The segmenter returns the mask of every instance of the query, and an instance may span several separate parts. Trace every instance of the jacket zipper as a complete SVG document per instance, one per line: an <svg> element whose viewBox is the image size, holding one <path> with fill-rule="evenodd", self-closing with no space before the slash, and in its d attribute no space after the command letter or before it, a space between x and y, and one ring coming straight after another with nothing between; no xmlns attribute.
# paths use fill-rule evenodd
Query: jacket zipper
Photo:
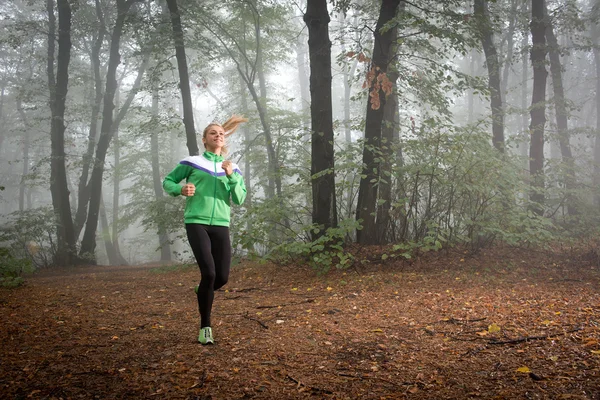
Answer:
<svg viewBox="0 0 600 400"><path fill-rule="evenodd" d="M213 225L213 222L216 205L216 204L217 184L218 180L216 164L216 159L213 159L213 165L215 174L214 179L214 188L213 201L213 205L210 222L210 225Z"/></svg>

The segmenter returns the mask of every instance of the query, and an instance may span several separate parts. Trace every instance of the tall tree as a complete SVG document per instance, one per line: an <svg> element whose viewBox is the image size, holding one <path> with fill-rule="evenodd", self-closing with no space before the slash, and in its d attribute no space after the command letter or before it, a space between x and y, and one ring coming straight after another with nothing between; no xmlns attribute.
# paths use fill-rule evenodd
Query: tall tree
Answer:
<svg viewBox="0 0 600 400"><path fill-rule="evenodd" d="M115 93L117 88L116 72L120 61L120 43L127 15L131 7L137 0L117 0L117 15L112 32L104 95L103 104L102 120L100 134L96 149L96 155L89 184L90 188L90 200L87 220L79 254L91 262L95 262L96 232L98 225L98 220L105 160L109 146L114 134L113 118L114 102Z"/></svg>
<svg viewBox="0 0 600 400"><path fill-rule="evenodd" d="M47 71L50 94L51 124L51 165L50 188L53 207L57 220L57 250L55 264L61 266L68 266L77 263L76 248L76 242L70 205L66 170L65 135L65 125L64 121L66 100L68 88L69 68L71 49L71 6L68 0L57 0L58 18L58 41L56 41L56 20L54 13L54 0L47 0L47 9L49 21ZM56 78L54 74L55 42L59 43L56 61Z"/></svg>
<svg viewBox="0 0 600 400"><path fill-rule="evenodd" d="M552 22L548 15L547 6L548 5L544 4L544 11L547 24L545 34L549 50L550 68L554 98L555 114L558 138L564 170L563 178L564 180L564 185L567 190L566 203L568 215L573 215L577 214L574 192L576 187L575 164L571 149L568 128L568 119L567 100L564 89L562 69L559 46L554 30Z"/></svg>
<svg viewBox="0 0 600 400"><path fill-rule="evenodd" d="M199 150L197 142L193 116L193 109L189 81L189 76L186 56L184 42L184 38L180 13L177 4L177 0L167 0L167 3L171 17L172 28L179 74L179 85L181 93L183 106L183 119L186 135L188 151L190 155L195 155L199 154Z"/></svg>
<svg viewBox="0 0 600 400"><path fill-rule="evenodd" d="M82 170L79 181L78 190L78 201L74 224L75 233L75 237L78 237L85 223L87 215L90 193L90 187L88 183L89 176L89 172L92 166L94 151L97 141L98 121L103 97L100 54L102 49L102 45L106 34L106 28L100 0L95 0L95 7L96 17L98 21L98 28L90 52L90 61L93 78L91 81L94 88L94 96L91 100L91 110L87 149L82 158Z"/></svg>
<svg viewBox="0 0 600 400"><path fill-rule="evenodd" d="M165 210L162 200L164 196L164 191L162 187L162 182L160 170L159 155L159 129L152 129L150 133L151 153L152 178L154 193L157 203L161 207L161 211L164 216ZM171 261L171 248L169 236L164 223L164 219L158 220L158 238L161 255L161 261ZM155 122L154 126L158 126L159 112L159 91L157 86L156 77L152 81L152 118Z"/></svg>
<svg viewBox="0 0 600 400"><path fill-rule="evenodd" d="M320 236L329 228L337 226L337 211L335 191L334 150L334 138L332 112L331 84L332 80L331 69L331 44L328 27L330 20L326 0L308 0L304 20L308 28L309 36L308 42L310 65L311 119L311 159L312 191L312 222L322 229L313 234L313 238Z"/></svg>
<svg viewBox="0 0 600 400"><path fill-rule="evenodd" d="M374 33L374 41L373 56L370 71L367 78L369 83L370 93L367 105L363 154L363 167L359 189L356 218L362 221L362 230L357 230L357 242L364 244L376 244L378 239L376 220L376 208L378 189L378 182L380 178L380 165L379 156L386 98L386 94L390 93L391 88L381 84L388 80L385 76L390 62L392 45L395 38L393 35L394 31L389 25L395 17L401 0L383 0L381 4L378 21Z"/></svg>
<svg viewBox="0 0 600 400"><path fill-rule="evenodd" d="M499 151L504 152L504 120L502 98L502 93L500 85L500 66L496 49L493 39L493 30L490 19L486 0L475 0L474 5L474 14L477 19L478 30L485 56L486 64L488 71L488 86L490 93L490 102L492 114L492 143Z"/></svg>
<svg viewBox="0 0 600 400"><path fill-rule="evenodd" d="M531 188L530 200L533 202L532 210L539 215L543 214L543 205L545 200L544 189L545 185L544 170L544 132L546 120L545 113L547 70L546 72L545 61L547 50L545 37L546 27L544 12L544 0L532 0L531 5L531 21L530 26L532 37L531 60L533 68L533 83L532 102L530 112L531 119L529 128L531 133L530 152L530 166Z"/></svg>
<svg viewBox="0 0 600 400"><path fill-rule="evenodd" d="M528 52L525 50L528 48L529 38L529 30L525 23L522 31L521 52L521 78L520 97L521 101L520 105L521 109L521 133L522 137L519 143L519 153L522 157L523 161L523 170L529 172L529 167L528 156L531 138L528 128L527 106L529 74L528 57ZM529 13L528 2L523 0L522 8L522 14L526 15Z"/></svg>
<svg viewBox="0 0 600 400"><path fill-rule="evenodd" d="M595 101L596 118L595 137L593 153L594 167L593 184L597 191L594 200L596 207L600 207L600 192L598 192L600 185L600 48L594 45L593 50L595 69L596 86ZM591 36L593 43L599 43L600 37L600 0L596 0L592 9Z"/></svg>

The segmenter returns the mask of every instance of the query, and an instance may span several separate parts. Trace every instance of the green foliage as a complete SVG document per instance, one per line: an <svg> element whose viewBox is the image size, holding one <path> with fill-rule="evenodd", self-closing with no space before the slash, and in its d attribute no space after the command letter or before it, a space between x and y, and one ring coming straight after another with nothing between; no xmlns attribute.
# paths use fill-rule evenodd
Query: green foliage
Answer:
<svg viewBox="0 0 600 400"><path fill-rule="evenodd" d="M4 243L11 259L6 263L11 266L16 268L15 270L18 275L25 272L31 272L36 269L49 267L52 263L56 252L55 216L51 207L43 207L20 212L14 212L8 216L9 220L5 225L0 228L0 242Z"/></svg>
<svg viewBox="0 0 600 400"><path fill-rule="evenodd" d="M313 240L301 241L292 241L276 246L268 256L268 259L280 264L307 264L320 274L328 272L332 268L344 269L353 265L355 258L351 253L346 251L345 246L347 236L358 228L360 225L353 220L342 220L337 228L330 228L322 235ZM320 233L319 227L311 226L305 226L305 232L306 236Z"/></svg>
<svg viewBox="0 0 600 400"><path fill-rule="evenodd" d="M7 248L0 248L0 286L7 287L16 287L21 285L25 282L21 276L24 272L29 272L32 270L31 261L27 259L21 259L15 258Z"/></svg>

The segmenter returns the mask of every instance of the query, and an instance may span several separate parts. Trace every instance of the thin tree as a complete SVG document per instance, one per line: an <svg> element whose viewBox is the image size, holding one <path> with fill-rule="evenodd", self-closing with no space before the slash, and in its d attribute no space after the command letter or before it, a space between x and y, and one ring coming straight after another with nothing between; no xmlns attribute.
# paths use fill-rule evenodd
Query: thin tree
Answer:
<svg viewBox="0 0 600 400"><path fill-rule="evenodd" d="M374 34L374 48L370 71L367 77L370 93L367 105L363 154L363 168L361 176L357 206L356 219L362 221L362 230L357 230L357 242L364 244L376 244L378 239L376 220L376 206L378 194L378 183L380 179L380 164L379 157L386 96L392 89L380 83L390 82L385 77L391 58L391 51L394 38L393 30L388 26L395 17L401 0L383 0L381 6L378 20Z"/></svg>
<svg viewBox="0 0 600 400"><path fill-rule="evenodd" d="M500 67L496 47L493 40L493 31L490 19L486 0L475 0L474 5L474 14L476 18L479 34L484 52L488 74L488 86L490 93L490 103L492 115L492 144L502 153L505 147L504 138L504 122L502 97L502 93L500 85Z"/></svg>
<svg viewBox="0 0 600 400"><path fill-rule="evenodd" d="M567 191L566 201L567 211L569 215L573 215L577 214L574 192L576 187L575 164L571 149L568 128L568 118L567 101L563 84L562 67L560 59L559 46L554 30L552 22L548 17L547 5L545 5L546 28L545 32L549 50L550 68L554 98L555 114L558 137L562 160L565 169L563 177L564 181L564 185Z"/></svg>
<svg viewBox="0 0 600 400"><path fill-rule="evenodd" d="M532 102L530 112L531 119L529 128L531 133L530 152L530 166L531 188L530 200L532 201L532 210L539 215L543 215L543 205L545 200L544 189L545 184L544 171L544 132L546 120L545 113L546 89L547 73L545 65L545 61L547 50L545 37L546 25L544 14L544 0L532 0L531 7L531 21L530 26L532 37L531 60L533 68L533 83Z"/></svg>
<svg viewBox="0 0 600 400"><path fill-rule="evenodd" d="M332 81L331 68L331 44L328 27L330 20L326 0L308 0L304 20L308 28L309 36L308 40L310 65L311 121L311 159L312 191L312 222L321 229L313 231L313 239L323 235L327 229L337 226L337 211L335 191L334 152L334 134L333 130L331 86Z"/></svg>

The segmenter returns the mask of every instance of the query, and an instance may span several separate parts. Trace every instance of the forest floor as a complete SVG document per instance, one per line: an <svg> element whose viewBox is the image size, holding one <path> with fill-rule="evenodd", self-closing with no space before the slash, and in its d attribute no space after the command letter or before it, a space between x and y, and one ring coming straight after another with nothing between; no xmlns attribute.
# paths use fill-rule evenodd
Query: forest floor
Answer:
<svg viewBox="0 0 600 400"><path fill-rule="evenodd" d="M202 346L196 342L198 331L197 303L193 288L200 276L194 266L85 267L39 273L27 278L27 284L17 289L0 289L0 397L10 399L245 399L405 399L600 399L600 267L597 253L566 251L544 252L497 247L474 255L461 251L425 255L409 264L389 262L317 276L311 269L244 262L233 267L228 285L216 294L213 313L214 346Z"/></svg>

